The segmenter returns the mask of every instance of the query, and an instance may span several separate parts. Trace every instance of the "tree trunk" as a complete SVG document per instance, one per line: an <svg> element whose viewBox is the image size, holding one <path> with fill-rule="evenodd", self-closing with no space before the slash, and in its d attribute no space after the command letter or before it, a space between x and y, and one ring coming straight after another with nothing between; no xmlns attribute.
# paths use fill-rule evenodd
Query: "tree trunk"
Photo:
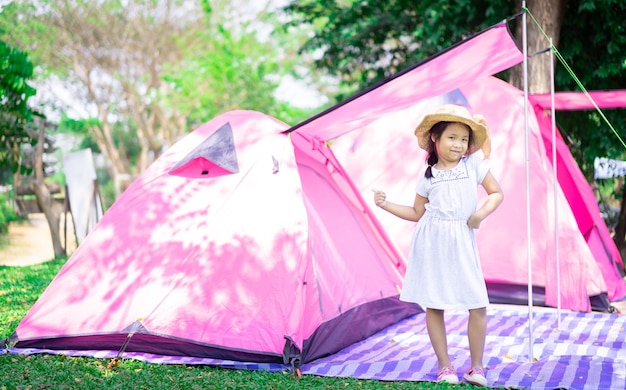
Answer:
<svg viewBox="0 0 626 390"><path fill-rule="evenodd" d="M622 254L624 249L626 246L626 184L625 180L622 186L622 196L619 215L617 219L617 223L615 229L615 233L613 239L616 245Z"/></svg>
<svg viewBox="0 0 626 390"><path fill-rule="evenodd" d="M549 93L551 84L550 79L550 62L549 51L545 53L538 53L550 48L549 38L552 38L552 44L558 48L559 35L567 0L527 0L525 5L544 31L548 38L546 38L530 15L526 16L527 33L528 75L528 85L529 93ZM523 72L523 63L511 69L509 83L523 90L524 85ZM515 36L522 42L523 29L521 16L516 26ZM521 10L521 0L517 0L517 6Z"/></svg>
<svg viewBox="0 0 626 390"><path fill-rule="evenodd" d="M34 169L35 180L34 187L35 197L40 208L43 212L47 220L50 230L55 258L66 255L66 251L62 244L60 236L60 216L63 211L63 207L52 198L51 194L44 181L44 175L43 158L45 143L45 125L44 120L37 119L36 122L38 127Z"/></svg>

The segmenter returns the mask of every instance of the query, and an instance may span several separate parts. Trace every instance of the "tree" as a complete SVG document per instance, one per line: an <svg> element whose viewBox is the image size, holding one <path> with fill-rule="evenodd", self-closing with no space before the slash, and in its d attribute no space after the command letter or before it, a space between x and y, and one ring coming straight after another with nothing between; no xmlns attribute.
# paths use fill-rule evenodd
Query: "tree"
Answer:
<svg viewBox="0 0 626 390"><path fill-rule="evenodd" d="M37 91L27 83L32 78L33 66L29 60L27 54L8 46L4 41L0 41L0 169L9 168L15 172L20 168L20 145L25 143L34 144L35 140L27 133L27 126L32 120L34 113L28 105L28 101Z"/></svg>
<svg viewBox="0 0 626 390"><path fill-rule="evenodd" d="M50 230L55 258L61 256L66 255L66 249L62 244L60 230L61 215L65 208L54 199L45 181L46 174L45 169L44 154L47 148L52 149L53 147L46 136L46 131L50 126L44 118L39 117L35 121L35 128L34 130L37 141L33 155L33 165L34 179L33 187L38 206L43 212L46 218Z"/></svg>
<svg viewBox="0 0 626 390"><path fill-rule="evenodd" d="M286 112L273 99L280 69L277 65L278 53L271 45L259 42L246 24L236 24L237 18L229 19L232 15L255 2L242 0L237 4L226 1L202 2L179 0L146 0L127 2L112 0L89 1L85 0L30 0L8 6L0 16L0 26L4 26L5 37L31 53L45 74L55 74L74 95L74 103L78 102L91 109L94 119L84 122L91 124L89 132L110 164L110 176L124 188L121 178L130 179L142 172L155 157L194 127L216 113L235 108L258 109L271 114L274 106L277 112ZM121 129L137 141L139 147L136 156L131 156L116 140L115 129ZM14 20L21 20L16 27Z"/></svg>
<svg viewBox="0 0 626 390"><path fill-rule="evenodd" d="M430 2L398 1L391 2L379 0L365 2L328 0L320 2L309 0L305 1L293 1L283 9L293 18L287 26L297 26L304 23L318 26L315 35L301 47L301 52L323 51L314 65L339 77L345 85L357 85L351 90L363 89L433 55L447 47L521 11L522 1L517 0L515 4L487 0L458 2L454 5L442 0ZM530 55L549 47L549 41L543 34L553 38L553 45L558 45L560 28L564 16L566 0L527 0L526 6L541 24L542 33L529 15L527 23L528 49ZM531 92L550 92L549 66L550 62L546 55L529 61L529 72L532 76L529 88ZM510 83L522 87L522 66L512 69L509 77ZM518 19L515 29L518 37L522 36L522 26Z"/></svg>
<svg viewBox="0 0 626 390"><path fill-rule="evenodd" d="M301 113L296 109L291 109L279 103L273 95L279 84L280 75L286 71L280 68L284 65L270 41L260 42L251 28L245 25L238 26L241 31L235 32L226 28L225 24L219 23L215 27L201 33L200 39L206 43L207 48L201 51L196 48L186 49L182 60L185 65L174 68L168 66L163 73L163 79L172 86L172 92L163 98L173 107L177 107L188 114L187 121L197 126L224 112L235 109L252 109L288 121Z"/></svg>
<svg viewBox="0 0 626 390"><path fill-rule="evenodd" d="M340 80L340 88L336 98L341 100L358 90L366 88L420 61L469 36L514 14L513 4L494 0L466 1L452 3L441 0L431 2L404 0L395 1L373 0L365 2L330 0L290 1L282 10L292 18L285 27L294 28L303 24L314 26L315 34L300 48L300 53L316 53L315 66Z"/></svg>
<svg viewBox="0 0 626 390"><path fill-rule="evenodd" d="M188 16L178 14L170 1L146 1L132 2L126 6L116 1L34 1L8 5L3 13L3 26L15 20L25 21L13 30L4 29L8 37L33 54L41 68L59 76L74 94L74 99L90 107L100 121L92 121L91 133L108 160L113 178L130 178L135 172L145 169L150 154L158 154L164 145L184 129L184 116L175 110L168 110L159 106L158 97L159 91L168 88L159 77L162 64L175 61L193 32L186 29L196 20L194 11ZM117 122L125 123L137 131L141 149L136 167L131 166L129 156L115 144L112 131Z"/></svg>
<svg viewBox="0 0 626 390"><path fill-rule="evenodd" d="M27 83L33 76L33 66L25 53L12 48L0 41L0 151L0 168L10 166L17 176L32 172L35 178L33 188L38 205L44 213L50 228L55 256L65 255L65 251L60 240L59 222L62 206L54 202L49 190L44 181L45 177L43 156L45 149L50 147L46 137L45 117L40 113L32 110L28 105L28 100L35 95L36 90ZM32 146L34 150L30 157L33 161L23 161L23 145ZM19 183L16 183L16 191Z"/></svg>
<svg viewBox="0 0 626 390"><path fill-rule="evenodd" d="M550 68L550 59L548 55L541 53L550 48L550 37L554 46L558 47L562 20L565 12L566 0L526 0L526 6L531 13L527 17L526 29L527 39L527 52L530 57L527 62L528 68L528 87L529 93L549 93L551 89ZM523 90L523 68L521 64L511 69L509 79L509 83ZM520 18L516 22L515 35L521 40L523 28ZM516 0L518 10L522 8L522 0ZM535 21L540 22L539 27Z"/></svg>

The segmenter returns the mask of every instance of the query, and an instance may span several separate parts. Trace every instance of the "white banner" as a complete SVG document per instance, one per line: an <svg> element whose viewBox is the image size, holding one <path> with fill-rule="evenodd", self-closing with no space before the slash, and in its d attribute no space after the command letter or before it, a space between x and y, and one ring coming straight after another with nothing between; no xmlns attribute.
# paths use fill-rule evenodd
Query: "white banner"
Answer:
<svg viewBox="0 0 626 390"><path fill-rule="evenodd" d="M594 179L604 179L618 177L622 176L626 176L626 161L622 161L614 160L606 158L602 158L596 157L594 161Z"/></svg>
<svg viewBox="0 0 626 390"><path fill-rule="evenodd" d="M72 215L77 243L81 243L102 217L103 211L99 193L96 186L96 175L95 166L91 149L83 149L65 155L63 165L68 192L67 194Z"/></svg>

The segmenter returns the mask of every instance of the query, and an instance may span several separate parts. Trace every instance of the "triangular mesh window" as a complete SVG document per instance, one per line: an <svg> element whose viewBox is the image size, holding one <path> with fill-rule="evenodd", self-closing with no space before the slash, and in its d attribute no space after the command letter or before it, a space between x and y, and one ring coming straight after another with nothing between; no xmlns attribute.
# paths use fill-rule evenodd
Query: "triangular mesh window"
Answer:
<svg viewBox="0 0 626 390"><path fill-rule="evenodd" d="M235 173L239 172L237 158L232 129L228 122L218 129L206 139L184 158L177 163L168 173L175 175L196 178L203 178L212 177Z"/></svg>

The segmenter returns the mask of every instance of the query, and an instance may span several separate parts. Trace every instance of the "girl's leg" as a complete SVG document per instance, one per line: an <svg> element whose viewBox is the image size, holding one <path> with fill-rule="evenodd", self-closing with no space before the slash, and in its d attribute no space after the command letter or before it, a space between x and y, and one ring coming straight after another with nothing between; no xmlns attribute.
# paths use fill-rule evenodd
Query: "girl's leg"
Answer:
<svg viewBox="0 0 626 390"><path fill-rule="evenodd" d="M483 367L483 356L485 344L486 330L487 323L486 314L486 308L475 309L469 310L468 331L468 335L471 358L471 367Z"/></svg>
<svg viewBox="0 0 626 390"><path fill-rule="evenodd" d="M447 345L447 340L444 316L444 311L442 310L427 308L426 311L426 320L427 328L430 340L438 360L439 369L447 366L451 366L451 362L448 354Z"/></svg>

